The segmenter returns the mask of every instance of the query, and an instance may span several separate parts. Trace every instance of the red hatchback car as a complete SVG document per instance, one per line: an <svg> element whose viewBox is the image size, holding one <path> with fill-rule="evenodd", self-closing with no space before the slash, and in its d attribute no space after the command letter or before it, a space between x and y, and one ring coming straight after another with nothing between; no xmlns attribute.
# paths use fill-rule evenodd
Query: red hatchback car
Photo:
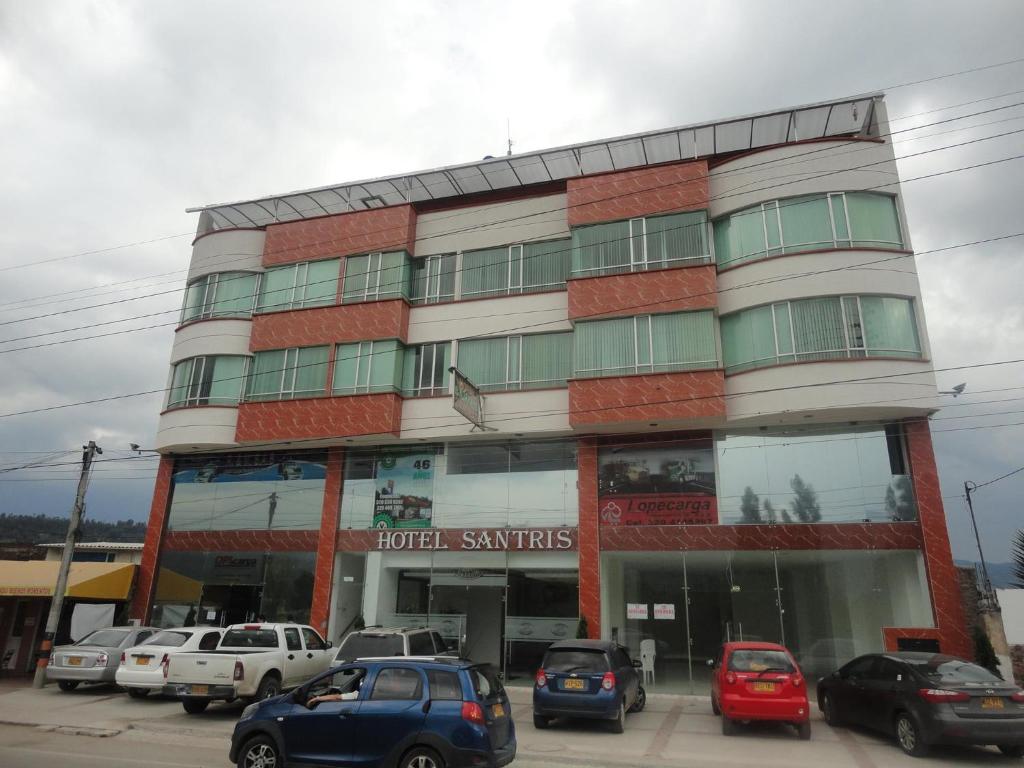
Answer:
<svg viewBox="0 0 1024 768"><path fill-rule="evenodd" d="M811 733L808 698L805 681L796 661L784 646L766 642L730 642L723 645L714 659L708 662L713 671L711 685L711 702L714 713L722 715L722 734L733 735L737 723L754 720L787 722L795 726L801 739L809 739Z"/></svg>

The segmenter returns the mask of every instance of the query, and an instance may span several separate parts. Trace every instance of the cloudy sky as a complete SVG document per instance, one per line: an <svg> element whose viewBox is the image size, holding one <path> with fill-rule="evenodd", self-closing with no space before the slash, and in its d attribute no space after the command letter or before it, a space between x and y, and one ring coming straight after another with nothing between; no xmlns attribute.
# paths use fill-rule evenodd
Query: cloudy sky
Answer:
<svg viewBox="0 0 1024 768"><path fill-rule="evenodd" d="M516 152L720 118L880 89L1019 58L1024 8L1019 2L703 2L321 2L0 2L0 278L0 414L162 388L196 218L185 207L474 160L504 151L508 118ZM936 368L1024 358L1023 238L921 256L919 266ZM938 373L943 389L966 380L969 392L937 415L933 426L955 555L970 559L975 552L962 498L963 480L983 482L1024 464L1024 383L1024 365L1003 365ZM1024 159L908 183L904 189L914 246L920 252L1021 231ZM156 394L0 419L0 467L16 466L97 439L110 458L126 457L129 443L152 444L161 397ZM887 103L896 130L1024 102L1024 63L888 90ZM102 520L147 517L154 462L137 460L99 464L89 495L89 514ZM74 492L74 465L0 475L0 511L66 515ZM1024 107L1012 107L898 135L897 156L1024 128ZM1009 536L1022 522L1023 473L979 491L976 503L988 558L1007 560ZM1022 154L1022 133L900 161L904 179ZM117 334L73 343L54 343L98 333ZM102 303L103 307L38 317Z"/></svg>

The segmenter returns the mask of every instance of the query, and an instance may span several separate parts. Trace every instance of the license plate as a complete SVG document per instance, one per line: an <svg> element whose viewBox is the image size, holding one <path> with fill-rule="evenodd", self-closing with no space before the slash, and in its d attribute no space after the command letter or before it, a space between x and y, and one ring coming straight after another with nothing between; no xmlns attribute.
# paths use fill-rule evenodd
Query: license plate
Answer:
<svg viewBox="0 0 1024 768"><path fill-rule="evenodd" d="M581 679L568 679L563 681L563 688L570 690L584 690L586 687L586 681Z"/></svg>
<svg viewBox="0 0 1024 768"><path fill-rule="evenodd" d="M775 684L771 682L755 682L752 686L752 690L756 692L775 692Z"/></svg>
<svg viewBox="0 0 1024 768"><path fill-rule="evenodd" d="M998 697L982 697L981 704L982 709L1003 709L1005 705L1003 699Z"/></svg>
<svg viewBox="0 0 1024 768"><path fill-rule="evenodd" d="M136 664L139 665L147 665L149 660L149 657L137 657L136 660Z"/></svg>
<svg viewBox="0 0 1024 768"><path fill-rule="evenodd" d="M190 688L190 694L195 695L207 695L209 691L209 685L191 685Z"/></svg>
<svg viewBox="0 0 1024 768"><path fill-rule="evenodd" d="M492 711L494 717L505 717L505 710L502 704L494 704Z"/></svg>
<svg viewBox="0 0 1024 768"><path fill-rule="evenodd" d="M82 664L83 658L79 656L70 656L66 658L66 663L70 666L81 666Z"/></svg>

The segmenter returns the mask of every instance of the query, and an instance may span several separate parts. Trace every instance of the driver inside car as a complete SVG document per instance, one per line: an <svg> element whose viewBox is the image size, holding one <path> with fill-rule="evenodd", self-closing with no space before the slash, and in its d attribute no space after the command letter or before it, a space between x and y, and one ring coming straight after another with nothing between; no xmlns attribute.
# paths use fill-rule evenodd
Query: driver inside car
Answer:
<svg viewBox="0 0 1024 768"><path fill-rule="evenodd" d="M357 699L364 676L364 670L349 670L336 674L332 679L332 685L322 692L316 692L308 699L306 706L311 709L320 703L325 702L350 701Z"/></svg>

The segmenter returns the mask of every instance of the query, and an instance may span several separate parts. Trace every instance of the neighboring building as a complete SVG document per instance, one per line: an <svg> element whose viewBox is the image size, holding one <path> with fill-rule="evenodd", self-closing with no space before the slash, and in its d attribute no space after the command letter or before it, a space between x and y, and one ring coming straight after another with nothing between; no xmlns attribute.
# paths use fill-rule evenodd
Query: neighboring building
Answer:
<svg viewBox="0 0 1024 768"><path fill-rule="evenodd" d="M80 542L75 544L71 562L129 563L136 564L141 563L143 547L143 543L127 542ZM49 543L37 545L45 550L45 561L60 561L63 555L64 543Z"/></svg>
<svg viewBox="0 0 1024 768"><path fill-rule="evenodd" d="M997 589L996 593L1002 612L1002 616L1007 642L1010 648L1010 652L1014 677L1018 683L1024 685L1024 589L1015 588L1011 589Z"/></svg>
<svg viewBox="0 0 1024 768"><path fill-rule="evenodd" d="M619 639L635 652L653 645L660 690L703 685L706 661L725 638L784 640L815 674L864 651L913 646L971 654L950 548L927 421L939 404L918 281L882 97L875 95L201 209L157 442L162 454L133 615L167 624L192 616L214 624L256 617L308 619L336 640L355 624L430 623L476 658L505 665L510 676L527 673L548 641L575 634L581 616L591 636ZM483 392L481 430L464 418L481 404L461 385L454 411L452 364ZM199 601L171 600L160 583L178 578L202 583Z"/></svg>

